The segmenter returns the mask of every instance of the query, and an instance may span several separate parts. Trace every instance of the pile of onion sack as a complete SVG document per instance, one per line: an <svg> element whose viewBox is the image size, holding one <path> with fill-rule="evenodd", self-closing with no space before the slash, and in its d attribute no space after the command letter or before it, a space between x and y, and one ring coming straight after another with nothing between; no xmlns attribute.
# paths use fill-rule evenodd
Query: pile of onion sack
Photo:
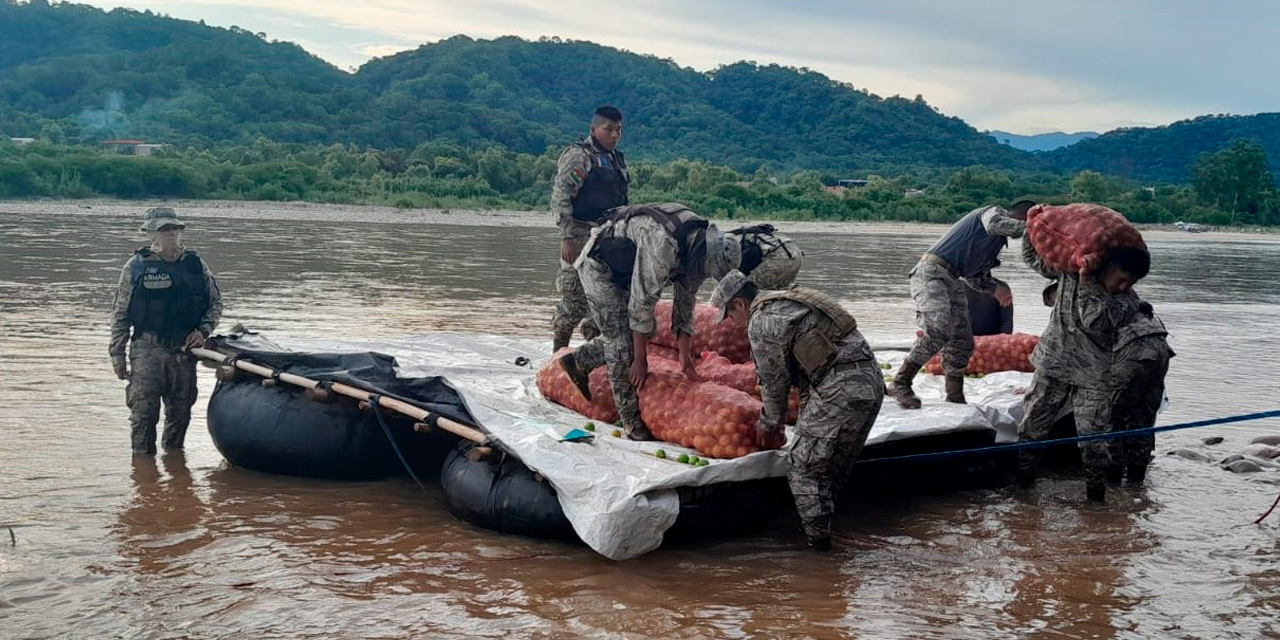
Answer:
<svg viewBox="0 0 1280 640"><path fill-rule="evenodd" d="M718 353L734 363L746 363L752 361L749 341L746 327L729 318L721 323L716 323L720 312L716 307L696 303L693 322L695 333L692 339L692 354L699 354L706 351ZM672 302L665 300L658 302L655 308L656 333L649 343L672 348L677 348L676 336L671 331Z"/></svg>
<svg viewBox="0 0 1280 640"><path fill-rule="evenodd" d="M1033 372L1034 368L1030 361L1030 356L1039 340L1039 336L1023 333L978 336L974 338L975 346L965 371L967 375L993 373L1003 371ZM925 372L939 376L943 373L941 365L941 354L937 354L925 365Z"/></svg>
<svg viewBox="0 0 1280 640"><path fill-rule="evenodd" d="M716 458L740 457L759 450L755 440L756 427L762 408L760 400L741 388L749 378L751 388L755 388L754 365L730 364L723 358L708 354L694 365L705 381L696 383L687 379L676 361L654 355L649 356L649 375L639 397L642 419L657 439L695 449L704 456ZM598 367L589 377L593 402L584 400L554 358L537 373L537 387L547 399L596 420L617 423L618 416L607 377L606 367ZM767 448L780 448L786 437L779 433L776 441L767 443Z"/></svg>
<svg viewBox="0 0 1280 640"><path fill-rule="evenodd" d="M1061 205L1037 205L1028 212L1026 237L1046 265L1052 269L1064 273L1076 273L1083 264L1084 257L1093 254L1101 255L1111 248L1122 247L1147 248L1140 233L1121 213L1100 205L1084 203Z"/></svg>

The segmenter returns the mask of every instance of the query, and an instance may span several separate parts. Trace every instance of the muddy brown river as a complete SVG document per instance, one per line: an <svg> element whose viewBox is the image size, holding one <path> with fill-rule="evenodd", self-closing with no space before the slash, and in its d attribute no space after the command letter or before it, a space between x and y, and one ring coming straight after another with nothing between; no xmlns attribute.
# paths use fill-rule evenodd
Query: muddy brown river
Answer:
<svg viewBox="0 0 1280 640"><path fill-rule="evenodd" d="M789 526L672 547L626 562L610 562L581 545L538 541L484 531L450 517L433 485L425 493L406 478L357 484L275 476L228 468L208 437L203 411L214 377L201 367L201 395L183 455L131 458L123 383L114 378L106 352L113 285L129 252L144 243L135 220L106 215L38 213L0 207L0 638L946 638L1280 638L1280 514L1252 526L1280 490L1280 470L1237 475L1211 464L1165 454L1187 448L1221 459L1280 426L1275 420L1161 434L1147 487L1114 489L1105 505L1086 505L1079 477L1051 475L1029 494L998 488L906 496L852 488L838 519L839 547L829 557L812 554ZM194 219L186 237L217 273L226 304L223 329L238 321L275 339L387 337L441 331L546 337L553 293L555 230L525 216L500 226L407 223L317 208L302 219ZM1163 424L1279 408L1280 242L1257 237L1152 233L1153 274L1137 287L1169 324L1175 351ZM913 318L905 273L939 230L882 229L791 233L808 255L801 281L840 296L873 342L910 336ZM1017 330L1040 333L1048 314L1038 303L1041 282L1010 252L999 274L1013 284ZM1212 434L1226 439L1213 447L1201 442Z"/></svg>

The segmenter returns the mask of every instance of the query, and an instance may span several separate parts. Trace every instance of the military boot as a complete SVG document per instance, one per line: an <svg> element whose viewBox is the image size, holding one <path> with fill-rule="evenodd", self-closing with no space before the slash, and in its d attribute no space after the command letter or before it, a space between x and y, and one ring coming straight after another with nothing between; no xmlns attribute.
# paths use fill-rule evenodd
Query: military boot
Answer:
<svg viewBox="0 0 1280 640"><path fill-rule="evenodd" d="M1092 481L1086 482L1086 496L1088 501L1092 503L1104 503L1106 494L1106 486L1104 482Z"/></svg>
<svg viewBox="0 0 1280 640"><path fill-rule="evenodd" d="M964 394L964 375L948 375L945 379L945 401L960 404L966 404L966 400Z"/></svg>
<svg viewBox="0 0 1280 640"><path fill-rule="evenodd" d="M1144 483L1147 472L1148 465L1145 463L1136 463L1130 462L1127 469L1128 480L1129 486L1139 486Z"/></svg>
<svg viewBox="0 0 1280 640"><path fill-rule="evenodd" d="M653 441L657 440L650 431L644 424L639 424L625 428L624 436L628 439L635 441Z"/></svg>
<svg viewBox="0 0 1280 640"><path fill-rule="evenodd" d="M563 369L580 393L587 401L591 401L592 397L589 385L589 373L582 370L578 365L575 353L567 353L558 359L559 365Z"/></svg>
<svg viewBox="0 0 1280 640"><path fill-rule="evenodd" d="M807 542L812 550L819 553L829 553L832 549L832 539L828 536L822 536L820 537L807 537Z"/></svg>
<svg viewBox="0 0 1280 640"><path fill-rule="evenodd" d="M922 366L905 361L894 377L889 390L893 398L903 407L909 409L919 409L922 404L921 399L914 393L911 382Z"/></svg>

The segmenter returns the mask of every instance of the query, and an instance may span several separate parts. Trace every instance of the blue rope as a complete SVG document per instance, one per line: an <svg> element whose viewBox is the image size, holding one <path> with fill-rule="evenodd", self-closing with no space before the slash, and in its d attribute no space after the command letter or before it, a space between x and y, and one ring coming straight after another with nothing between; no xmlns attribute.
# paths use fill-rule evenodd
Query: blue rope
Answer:
<svg viewBox="0 0 1280 640"><path fill-rule="evenodd" d="M389 426L382 414L379 403L381 396L378 394L370 394L369 399L372 410L389 442L405 469L418 486L425 492L427 489L414 472L395 440Z"/></svg>
<svg viewBox="0 0 1280 640"><path fill-rule="evenodd" d="M1069 443L1120 438L1138 436L1160 432L1187 429L1270 418L1280 417L1280 409L1170 425L1120 431L1116 431L1049 440L1019 442L968 449L858 460L856 463L895 462L920 459L933 459L985 454L1034 448L1040 448Z"/></svg>

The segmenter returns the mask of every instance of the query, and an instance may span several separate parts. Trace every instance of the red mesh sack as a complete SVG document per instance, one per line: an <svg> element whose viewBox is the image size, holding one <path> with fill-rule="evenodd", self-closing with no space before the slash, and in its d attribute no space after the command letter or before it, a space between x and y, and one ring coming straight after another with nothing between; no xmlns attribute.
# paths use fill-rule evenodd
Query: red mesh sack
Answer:
<svg viewBox="0 0 1280 640"><path fill-rule="evenodd" d="M1030 372L1034 371L1029 358L1039 340L1038 336L1022 333L981 336L974 337L975 347L965 371L966 374L985 374L1003 371L1015 371ZM943 373L941 365L940 354L936 354L925 366L925 372L939 376Z"/></svg>
<svg viewBox="0 0 1280 640"><path fill-rule="evenodd" d="M1098 204L1076 203L1061 206L1037 205L1028 212L1026 237L1046 265L1059 272L1076 274L1082 264L1084 256L1103 253L1109 249L1117 247L1147 248L1139 231L1120 213Z"/></svg>
<svg viewBox="0 0 1280 640"><path fill-rule="evenodd" d="M727 358L733 363L744 363L752 361L746 327L731 319L727 319L722 323L716 323L720 310L710 305L696 304L694 312L694 322L695 334L692 340L692 352L696 354L706 351L713 351ZM663 299L655 306L656 333L650 342L673 348L677 347L676 338L671 331L672 302Z"/></svg>
<svg viewBox="0 0 1280 640"><path fill-rule="evenodd" d="M734 363L721 355L711 352L703 352L699 360L695 362L695 369L705 381L714 382L746 392L757 399L761 399L761 394L755 364L751 362L743 363ZM787 414L785 418L785 424L795 424L798 416L799 404L799 389L792 386L788 399Z"/></svg>
<svg viewBox="0 0 1280 640"><path fill-rule="evenodd" d="M639 393L641 417L657 439L693 448L706 457L731 458L749 454L760 449L755 442L755 430L761 411L761 402L743 391L712 382L693 383L684 376L678 362L651 356L649 375L644 387ZM589 376L593 402L585 401L553 358L537 373L537 386L547 399L596 420L615 423L618 419L605 367L598 368ZM767 448L779 448L784 444L785 436L779 435Z"/></svg>

